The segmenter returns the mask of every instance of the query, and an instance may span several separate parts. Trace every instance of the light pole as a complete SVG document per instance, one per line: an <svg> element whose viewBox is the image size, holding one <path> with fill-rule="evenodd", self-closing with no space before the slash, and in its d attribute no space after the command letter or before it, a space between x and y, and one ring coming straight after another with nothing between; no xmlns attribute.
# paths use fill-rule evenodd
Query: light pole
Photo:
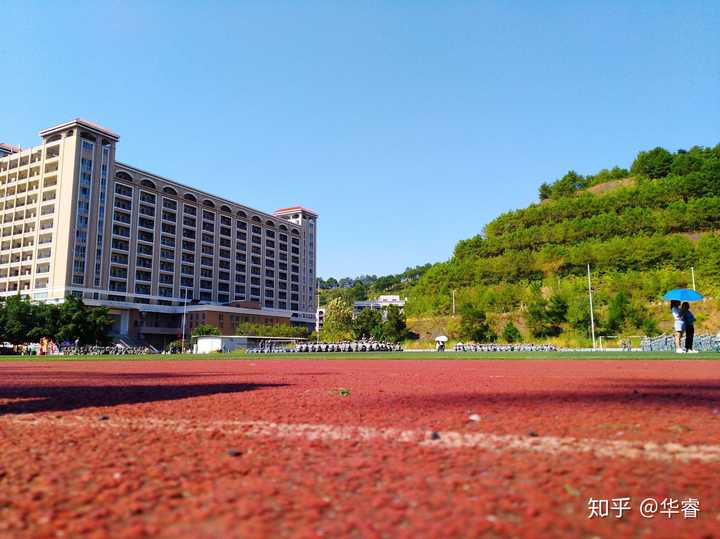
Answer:
<svg viewBox="0 0 720 539"><path fill-rule="evenodd" d="M592 290L590 270L590 264L587 265L588 283L589 298L590 310L591 332L593 349L594 351L596 347L595 335L594 316L593 309Z"/></svg>
<svg viewBox="0 0 720 539"><path fill-rule="evenodd" d="M692 285L693 290L696 290L695 275L694 271L694 267L691 267Z"/></svg>
<svg viewBox="0 0 720 539"><path fill-rule="evenodd" d="M187 297L187 288L184 288L184 303L183 307L182 326L182 353L186 352L185 351L185 335L186 319Z"/></svg>
<svg viewBox="0 0 720 539"><path fill-rule="evenodd" d="M320 335L320 293L319 278L316 282L316 343L320 344L319 343Z"/></svg>

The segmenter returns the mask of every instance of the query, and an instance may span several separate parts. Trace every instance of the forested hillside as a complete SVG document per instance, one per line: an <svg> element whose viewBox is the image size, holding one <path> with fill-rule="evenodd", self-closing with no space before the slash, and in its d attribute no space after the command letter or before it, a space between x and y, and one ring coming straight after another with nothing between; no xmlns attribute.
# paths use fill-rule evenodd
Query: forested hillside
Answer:
<svg viewBox="0 0 720 539"><path fill-rule="evenodd" d="M715 297L720 287L720 144L712 148L695 147L671 153L659 147L639 154L628 171L617 167L586 177L571 171L553 183L541 184L539 202L523 209L503 214L487 225L481 234L458 243L450 260L425 267L411 279L390 280L396 285L388 288L408 297L406 312L410 317L425 318L447 315L451 312L454 289L458 312L471 308L484 314L498 335L509 321L520 327L525 340L555 337L583 339L588 328L587 264L591 264L600 334L644 334L656 332L664 314L658 298L669 288L689 285L693 266L700 291ZM708 329L720 322L700 313L700 325ZM354 284L357 292L367 287ZM450 324L448 331L461 331Z"/></svg>

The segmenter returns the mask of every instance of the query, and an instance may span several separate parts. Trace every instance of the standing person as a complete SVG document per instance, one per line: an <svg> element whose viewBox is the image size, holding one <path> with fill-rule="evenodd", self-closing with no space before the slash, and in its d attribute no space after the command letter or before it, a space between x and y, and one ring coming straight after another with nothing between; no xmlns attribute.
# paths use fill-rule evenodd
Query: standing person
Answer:
<svg viewBox="0 0 720 539"><path fill-rule="evenodd" d="M683 302L681 306L681 313L683 318L685 333L685 349L686 353L699 353L693 349L694 329L695 316L690 309L690 306L688 302Z"/></svg>
<svg viewBox="0 0 720 539"><path fill-rule="evenodd" d="M670 306L672 315L674 320L674 327L673 325L676 353L685 353L681 341L685 323L683 319L683 314L681 311L681 302L677 300L671 300Z"/></svg>

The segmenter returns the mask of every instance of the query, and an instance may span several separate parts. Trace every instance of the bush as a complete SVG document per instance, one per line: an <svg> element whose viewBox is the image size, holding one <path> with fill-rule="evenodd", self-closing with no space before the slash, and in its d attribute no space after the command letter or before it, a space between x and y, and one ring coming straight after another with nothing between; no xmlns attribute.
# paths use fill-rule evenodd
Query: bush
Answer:
<svg viewBox="0 0 720 539"><path fill-rule="evenodd" d="M512 321L509 321L504 327L501 334L501 338L504 342L509 343L513 343L522 341L522 336L519 330Z"/></svg>

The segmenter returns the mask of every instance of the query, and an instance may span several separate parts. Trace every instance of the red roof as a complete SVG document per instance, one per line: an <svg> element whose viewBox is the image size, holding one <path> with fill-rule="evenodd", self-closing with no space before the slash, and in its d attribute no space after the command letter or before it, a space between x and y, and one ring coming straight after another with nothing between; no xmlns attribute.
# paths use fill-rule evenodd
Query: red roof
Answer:
<svg viewBox="0 0 720 539"><path fill-rule="evenodd" d="M278 209L273 212L275 215L280 214L284 214L294 212L301 212L303 211L311 214L317 217L319 215L314 211L309 209L302 206L293 206L290 207Z"/></svg>
<svg viewBox="0 0 720 539"><path fill-rule="evenodd" d="M19 146L15 146L5 143L0 143L0 149L5 150L11 153L15 153L21 151L21 149Z"/></svg>

